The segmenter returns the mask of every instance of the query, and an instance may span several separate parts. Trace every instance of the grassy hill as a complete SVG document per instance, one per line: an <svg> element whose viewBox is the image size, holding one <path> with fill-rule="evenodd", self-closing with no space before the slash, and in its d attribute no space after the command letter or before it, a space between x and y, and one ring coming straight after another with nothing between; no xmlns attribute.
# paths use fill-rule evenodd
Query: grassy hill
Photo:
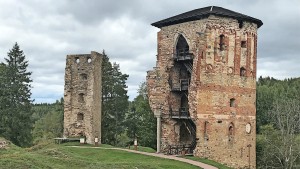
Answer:
<svg viewBox="0 0 300 169"><path fill-rule="evenodd" d="M195 169L199 167L176 161L164 159L153 157L116 150L101 149L79 148L69 147L63 144L61 145L50 144L43 146L36 146L31 148L25 149L20 148L11 144L8 149L0 149L0 168L7 169L14 168L23 169L41 169L45 168L49 169L53 168L58 169L72 168L73 169L83 169L87 168L96 169Z"/></svg>

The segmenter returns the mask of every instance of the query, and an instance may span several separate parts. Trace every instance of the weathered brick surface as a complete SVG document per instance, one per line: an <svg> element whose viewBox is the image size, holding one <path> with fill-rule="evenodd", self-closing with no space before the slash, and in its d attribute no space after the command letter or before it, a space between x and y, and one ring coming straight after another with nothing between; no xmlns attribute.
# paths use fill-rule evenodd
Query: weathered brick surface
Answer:
<svg viewBox="0 0 300 169"><path fill-rule="evenodd" d="M183 130L179 130L182 124L180 120L171 118L170 113L172 109L176 109L180 103L180 98L175 93L171 91L170 79L173 80L177 78L176 69L176 64L173 58L176 48L177 40L179 35L183 35L189 46L189 50L194 54L193 67L188 93L188 101L190 117L196 125L196 129L197 145L194 151L194 155L209 158L236 168L242 168L250 166L255 169L256 163L256 157L255 144L256 136L255 132L256 120L256 109L255 105L256 95L257 24L243 21L243 25L240 29L237 19L228 18L210 15L208 18L162 27L158 34L158 47L157 64L153 71L148 71L147 80L149 99L152 111L162 111L162 150L165 151L168 145L173 145L180 144L181 137ZM224 44L222 51L220 43L220 35L224 35ZM250 125L251 131L246 133L246 124ZM230 107L230 99L235 99L234 105ZM246 70L241 77L241 68Z"/></svg>
<svg viewBox="0 0 300 169"><path fill-rule="evenodd" d="M96 137L101 141L101 93L102 89L101 84L102 70L101 72L102 59L102 55L96 52L91 52L91 54L75 55L68 55L66 61L65 77L64 100L64 137L78 137L85 136L87 143L93 144Z"/></svg>

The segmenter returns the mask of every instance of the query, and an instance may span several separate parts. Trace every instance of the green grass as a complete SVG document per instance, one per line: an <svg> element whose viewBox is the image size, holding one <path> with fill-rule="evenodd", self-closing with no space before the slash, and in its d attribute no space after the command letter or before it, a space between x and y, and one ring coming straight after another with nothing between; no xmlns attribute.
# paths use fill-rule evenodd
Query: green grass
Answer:
<svg viewBox="0 0 300 169"><path fill-rule="evenodd" d="M216 162L212 160L202 158L191 156L185 156L184 158L190 159L192 160L201 162L207 164L217 167L219 169L233 169L222 164Z"/></svg>
<svg viewBox="0 0 300 169"><path fill-rule="evenodd" d="M67 142L60 145L69 146L78 146L91 147L95 147L94 145L86 144L81 144L78 142ZM137 152L138 151L147 152L151 153L155 153L157 151L152 148L148 147L138 146ZM105 144L102 144L97 147L110 148L116 148L113 146ZM131 150L134 150L134 146L132 144L130 147ZM129 147L128 147L120 147L118 148L129 149Z"/></svg>
<svg viewBox="0 0 300 169"><path fill-rule="evenodd" d="M138 146L137 151L147 152L151 153L155 153L157 151L152 148L148 147ZM130 146L130 149L133 150L134 150L134 146ZM129 149L127 148L129 147L125 148L125 149Z"/></svg>
<svg viewBox="0 0 300 169"><path fill-rule="evenodd" d="M67 146L76 146L91 147L95 147L94 145L88 144L81 144L78 142L67 142L60 145ZM148 147L138 146L137 152L138 151L147 152L151 153L155 153L157 151L152 148ZM110 148L116 148L113 146L105 144L102 144L97 147ZM134 150L134 146L132 144L130 147L131 150ZM129 147L128 147L120 147L118 148L129 149Z"/></svg>
<svg viewBox="0 0 300 169"><path fill-rule="evenodd" d="M67 146L76 146L91 147L95 147L95 145L87 144L81 144L78 142L67 142L60 145ZM115 148L113 146L105 144L101 144L96 147L113 148Z"/></svg>
<svg viewBox="0 0 300 169"><path fill-rule="evenodd" d="M127 152L119 150L99 149L92 149L88 147L77 148L66 146L67 145L76 145L76 143L69 143L67 144L56 145L54 144L48 144L25 149L14 146L6 150L0 150L0 169L8 169L12 168L25 169L55 169L63 169L68 168L77 169L84 169L88 168L93 169L140 169L197 169L198 167L177 161L148 156L132 153ZM100 145L106 147L112 147L107 145ZM147 149L144 150L148 151Z"/></svg>

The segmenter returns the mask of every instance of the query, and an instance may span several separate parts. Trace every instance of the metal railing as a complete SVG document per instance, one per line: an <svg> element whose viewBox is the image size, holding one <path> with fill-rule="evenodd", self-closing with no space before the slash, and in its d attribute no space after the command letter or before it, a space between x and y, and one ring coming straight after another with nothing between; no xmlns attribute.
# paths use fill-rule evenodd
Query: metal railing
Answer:
<svg viewBox="0 0 300 169"><path fill-rule="evenodd" d="M183 107L179 108L179 111L171 111L171 114L170 114L172 118L190 118L189 109L186 107Z"/></svg>
<svg viewBox="0 0 300 169"><path fill-rule="evenodd" d="M183 91L188 90L189 85L190 81L189 79L179 79L179 83L173 83L173 82L171 83L172 87L172 90L175 91Z"/></svg>
<svg viewBox="0 0 300 169"><path fill-rule="evenodd" d="M168 155L179 155L192 154L194 149L194 147L190 144L184 144L182 145L169 145L168 148Z"/></svg>
<svg viewBox="0 0 300 169"><path fill-rule="evenodd" d="M189 60L193 59L193 53L188 49L180 49L176 50L176 51L173 56L174 59L179 60Z"/></svg>
<svg viewBox="0 0 300 169"><path fill-rule="evenodd" d="M182 121L185 127L186 127L190 134L192 138L191 140L185 143L178 144L172 145L168 145L167 149L167 153L170 155L183 155L183 156L187 154L193 154L193 152L196 147L198 138L196 138L196 128L195 124L192 119L186 119ZM181 110L185 110L183 112L189 109L185 108L181 108Z"/></svg>

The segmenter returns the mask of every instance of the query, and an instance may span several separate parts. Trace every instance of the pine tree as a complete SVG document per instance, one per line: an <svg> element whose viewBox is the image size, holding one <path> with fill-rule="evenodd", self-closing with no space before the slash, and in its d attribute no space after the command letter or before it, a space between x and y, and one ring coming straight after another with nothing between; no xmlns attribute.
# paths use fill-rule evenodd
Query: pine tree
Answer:
<svg viewBox="0 0 300 169"><path fill-rule="evenodd" d="M6 85L5 96L8 101L3 110L5 118L4 123L5 130L2 134L4 137L10 140L15 144L21 146L26 146L30 145L31 141L32 120L31 117L31 106L32 100L30 99L31 95L31 86L30 84L32 81L30 77L32 72L27 71L28 63L25 58L24 53L16 42L13 48L8 52L8 56L9 57L5 58L7 70L5 74Z"/></svg>
<svg viewBox="0 0 300 169"><path fill-rule="evenodd" d="M0 136L3 136L3 134L6 130L7 118L8 118L7 111L6 111L8 107L9 103L7 96L8 95L7 92L8 92L7 88L7 84L8 84L6 76L7 72L7 66L3 63L1 63L0 66Z"/></svg>
<svg viewBox="0 0 300 169"><path fill-rule="evenodd" d="M139 143L140 145L148 147L156 148L156 120L154 116L154 114L151 110L147 94L146 84L145 82L140 85L140 87L138 91L139 94L130 105L130 109L127 116L126 121L127 130L127 134L129 138L133 139L138 136Z"/></svg>
<svg viewBox="0 0 300 169"><path fill-rule="evenodd" d="M103 71L102 80L102 139L103 143L114 145L117 145L119 141L118 138L124 133L125 129L124 121L125 119L125 115L127 111L128 107L128 101L126 81L129 75L121 73L119 65L115 63L111 64L107 55L103 52L102 73Z"/></svg>

